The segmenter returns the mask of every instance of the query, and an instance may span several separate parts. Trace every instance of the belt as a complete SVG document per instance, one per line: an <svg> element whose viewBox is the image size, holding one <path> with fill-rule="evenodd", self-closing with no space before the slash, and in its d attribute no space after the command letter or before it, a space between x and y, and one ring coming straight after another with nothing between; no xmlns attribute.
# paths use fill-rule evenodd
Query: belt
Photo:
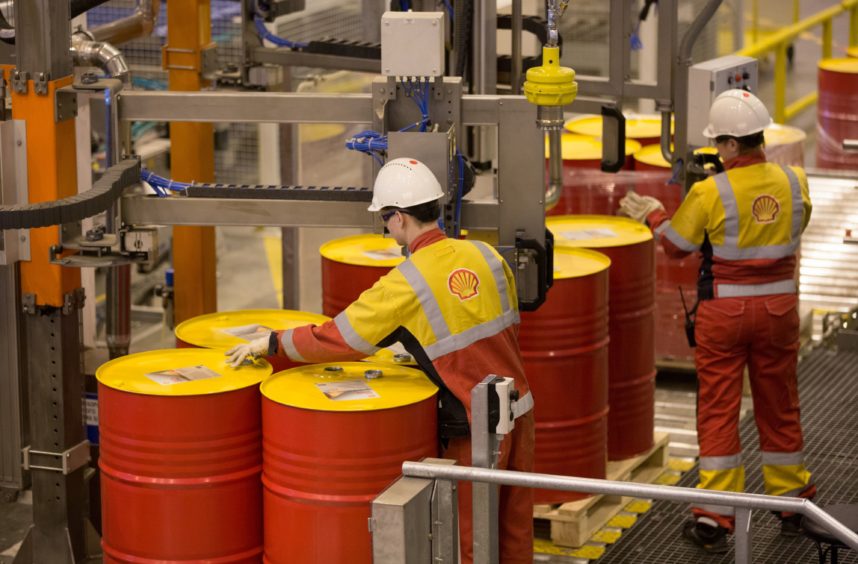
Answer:
<svg viewBox="0 0 858 564"><path fill-rule="evenodd" d="M793 279L789 279L775 282L759 284L715 284L715 293L717 298L742 297L751 297L778 294L794 294L797 290L796 284Z"/></svg>
<svg viewBox="0 0 858 564"><path fill-rule="evenodd" d="M527 413L534 408L534 403L533 396L529 390L527 393L518 400L511 402L511 410L515 419L516 419Z"/></svg>

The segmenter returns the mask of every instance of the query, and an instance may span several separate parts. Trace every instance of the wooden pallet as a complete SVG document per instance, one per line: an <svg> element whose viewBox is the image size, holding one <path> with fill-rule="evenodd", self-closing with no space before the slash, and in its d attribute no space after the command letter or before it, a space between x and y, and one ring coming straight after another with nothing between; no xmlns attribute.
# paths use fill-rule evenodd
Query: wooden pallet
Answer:
<svg viewBox="0 0 858 564"><path fill-rule="evenodd" d="M580 547L610 520L622 510L633 498L624 496L596 495L584 499L565 503L558 506L538 505L534 506L534 519L542 519L550 522L551 540L555 545L571 547ZM606 480L625 481L640 483L653 483L668 465L668 452L669 434L660 432L655 434L654 446L644 454L626 460L609 462L606 471Z"/></svg>

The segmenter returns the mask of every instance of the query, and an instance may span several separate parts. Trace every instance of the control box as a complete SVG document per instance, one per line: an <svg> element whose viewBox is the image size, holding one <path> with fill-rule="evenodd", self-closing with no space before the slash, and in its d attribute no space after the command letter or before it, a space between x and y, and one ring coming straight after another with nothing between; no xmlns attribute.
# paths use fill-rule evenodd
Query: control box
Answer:
<svg viewBox="0 0 858 564"><path fill-rule="evenodd" d="M381 47L382 60L381 68L383 76L396 77L434 77L443 76L445 68L444 41L445 37L443 12L412 12L386 12L381 19Z"/></svg>
<svg viewBox="0 0 858 564"><path fill-rule="evenodd" d="M688 99L688 140L689 148L710 145L709 141L702 133L708 123L709 108L716 97L725 91L732 89L743 89L756 94L758 83L758 60L751 57L729 55L707 61L691 66L689 70Z"/></svg>

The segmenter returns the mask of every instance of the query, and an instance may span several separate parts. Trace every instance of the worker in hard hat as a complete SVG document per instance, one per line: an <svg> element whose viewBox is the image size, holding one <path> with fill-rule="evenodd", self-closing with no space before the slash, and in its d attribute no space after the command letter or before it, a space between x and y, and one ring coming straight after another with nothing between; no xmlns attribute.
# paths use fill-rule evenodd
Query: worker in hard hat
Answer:
<svg viewBox="0 0 858 564"><path fill-rule="evenodd" d="M799 342L798 300L796 282L796 255L802 233L810 220L811 206L806 176L803 169L767 163L764 151L764 130L772 121L764 104L754 94L737 89L722 93L713 101L704 135L713 140L726 170L693 185L675 215L669 218L659 200L630 193L620 201L620 212L651 226L668 256L677 259L699 251L702 255L694 336L696 340L695 361L698 379L697 429L700 452L698 488L741 493L745 482L738 428L744 368L748 366L766 494L810 498L817 492L805 464L796 373ZM692 508L694 519L685 524L683 535L709 552L727 551L726 535L734 528L734 511L732 507L700 505ZM799 535L800 515L780 514L782 535Z"/></svg>
<svg viewBox="0 0 858 564"><path fill-rule="evenodd" d="M520 399L514 403L515 429L502 441L498 468L532 472L534 453L533 401L524 372L518 341L519 316L517 295L512 270L492 247L481 242L448 239L437 225L444 193L436 177L426 165L414 159L398 158L386 163L377 174L369 211L378 212L391 236L412 253L408 259L379 280L333 320L319 326L306 326L279 332L227 351L236 366L249 355L285 355L295 361L316 363L360 359L400 341L439 389L439 424L444 456L468 467L472 461L469 430L471 389L490 374L513 377ZM531 563L533 555L532 494L529 488L500 487L499 535L501 563ZM472 562L471 483L459 482L460 533L463 562Z"/></svg>

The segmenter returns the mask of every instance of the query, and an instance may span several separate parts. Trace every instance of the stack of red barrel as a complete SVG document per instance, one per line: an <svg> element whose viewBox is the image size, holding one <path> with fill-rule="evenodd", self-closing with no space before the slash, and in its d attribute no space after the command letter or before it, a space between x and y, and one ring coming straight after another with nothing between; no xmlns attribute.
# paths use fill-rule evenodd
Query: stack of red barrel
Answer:
<svg viewBox="0 0 858 564"><path fill-rule="evenodd" d="M818 85L817 156L817 166L821 168L845 170L858 170L858 152L844 150L841 143L846 139L858 139L858 58L843 58L841 59L825 59L819 62Z"/></svg>

